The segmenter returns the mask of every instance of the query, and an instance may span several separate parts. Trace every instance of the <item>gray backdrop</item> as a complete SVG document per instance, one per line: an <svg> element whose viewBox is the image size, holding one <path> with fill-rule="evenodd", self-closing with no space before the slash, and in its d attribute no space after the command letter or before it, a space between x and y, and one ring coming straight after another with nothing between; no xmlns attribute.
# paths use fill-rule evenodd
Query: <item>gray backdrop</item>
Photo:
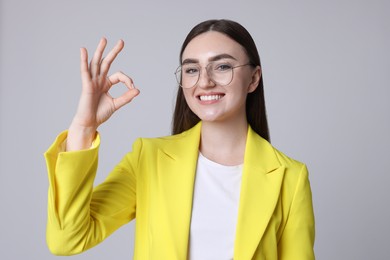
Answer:
<svg viewBox="0 0 390 260"><path fill-rule="evenodd" d="M0 74L0 208L0 259L57 259L49 253L45 243L46 199L48 183L43 154L59 132L67 128L75 111L80 91L79 66L79 47L85 46L92 52L102 35L108 38L110 48L121 37L126 43L125 49L113 66L111 72L121 70L133 77L142 94L134 102L117 113L107 124L100 128L102 143L97 183L102 181L110 170L130 148L135 138L140 136L149 137L169 134L176 87L173 73L177 66L179 49L185 36L194 25L203 20L213 18L227 18L239 21L250 31L258 45L262 61L267 105L272 141L275 146L289 155L308 164L313 193L317 230L315 250L318 259L389 259L389 199L390 95L389 85L390 53L390 1L384 1L267 1L141 1L107 1L1 0L0 5ZM100 245L71 259L132 259L134 223L130 223L119 230ZM123 86L114 93L121 93Z"/></svg>

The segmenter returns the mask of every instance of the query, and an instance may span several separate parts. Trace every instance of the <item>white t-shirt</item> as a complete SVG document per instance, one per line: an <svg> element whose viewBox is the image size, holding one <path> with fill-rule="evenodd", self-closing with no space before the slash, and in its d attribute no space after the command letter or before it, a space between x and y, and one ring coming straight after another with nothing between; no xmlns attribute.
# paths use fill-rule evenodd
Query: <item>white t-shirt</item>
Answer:
<svg viewBox="0 0 390 260"><path fill-rule="evenodd" d="M236 228L241 181L242 171L242 165L234 166L227 166L216 163L206 158L199 153L195 182L189 244L189 260L228 260L233 259L235 234Z"/></svg>

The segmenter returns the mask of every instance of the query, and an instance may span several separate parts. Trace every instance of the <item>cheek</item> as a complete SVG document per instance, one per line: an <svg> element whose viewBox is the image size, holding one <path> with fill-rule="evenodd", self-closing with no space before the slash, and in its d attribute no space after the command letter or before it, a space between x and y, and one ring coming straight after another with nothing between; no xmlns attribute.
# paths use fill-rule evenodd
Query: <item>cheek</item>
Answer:
<svg viewBox="0 0 390 260"><path fill-rule="evenodd" d="M251 81L246 78L240 78L242 79L237 78L237 79L231 87L231 93L237 97L237 98L241 98L245 97L249 94L250 86Z"/></svg>
<svg viewBox="0 0 390 260"><path fill-rule="evenodd" d="M249 74L241 71L238 71L233 74L233 79L230 85L237 92L247 92L249 88L251 81Z"/></svg>
<svg viewBox="0 0 390 260"><path fill-rule="evenodd" d="M183 93L185 101L192 111L193 111L194 107L194 103L195 101L193 95L192 89L183 89Z"/></svg>
<svg viewBox="0 0 390 260"><path fill-rule="evenodd" d="M188 104L190 100L191 94L189 90L190 89L183 89L183 94L185 99L187 103Z"/></svg>
<svg viewBox="0 0 390 260"><path fill-rule="evenodd" d="M182 91L185 97L189 96L190 94L190 89L182 88Z"/></svg>

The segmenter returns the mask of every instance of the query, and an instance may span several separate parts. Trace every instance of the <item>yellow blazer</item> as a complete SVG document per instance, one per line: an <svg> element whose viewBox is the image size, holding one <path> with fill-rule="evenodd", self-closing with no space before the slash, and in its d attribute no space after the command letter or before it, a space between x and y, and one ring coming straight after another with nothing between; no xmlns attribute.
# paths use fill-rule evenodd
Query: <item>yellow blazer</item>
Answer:
<svg viewBox="0 0 390 260"><path fill-rule="evenodd" d="M99 243L122 225L136 218L136 227L134 259L179 260L187 259L194 182L200 137L201 122L191 129L181 134L162 138L138 139L134 143L132 152L128 153L113 170L102 184L93 189L98 158L99 136L95 139L95 144L91 149L71 152L61 152L61 145L66 137L66 132L61 134L45 154L49 178L47 237L48 246L52 253L60 255L69 255L82 252ZM311 192L306 166L284 155L259 136L249 126L244 162L234 249L234 260L258 259L309 260L314 259L314 221Z"/></svg>

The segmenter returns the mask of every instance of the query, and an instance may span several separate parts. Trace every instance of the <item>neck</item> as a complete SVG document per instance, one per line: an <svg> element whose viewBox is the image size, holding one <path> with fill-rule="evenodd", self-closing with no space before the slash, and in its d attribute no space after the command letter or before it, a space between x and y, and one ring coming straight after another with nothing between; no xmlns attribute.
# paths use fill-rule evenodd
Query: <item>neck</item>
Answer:
<svg viewBox="0 0 390 260"><path fill-rule="evenodd" d="M215 162L225 165L238 165L243 163L244 159L245 150L248 127L248 124L244 116L240 122L235 121L225 122L202 122L200 152L207 158Z"/></svg>

